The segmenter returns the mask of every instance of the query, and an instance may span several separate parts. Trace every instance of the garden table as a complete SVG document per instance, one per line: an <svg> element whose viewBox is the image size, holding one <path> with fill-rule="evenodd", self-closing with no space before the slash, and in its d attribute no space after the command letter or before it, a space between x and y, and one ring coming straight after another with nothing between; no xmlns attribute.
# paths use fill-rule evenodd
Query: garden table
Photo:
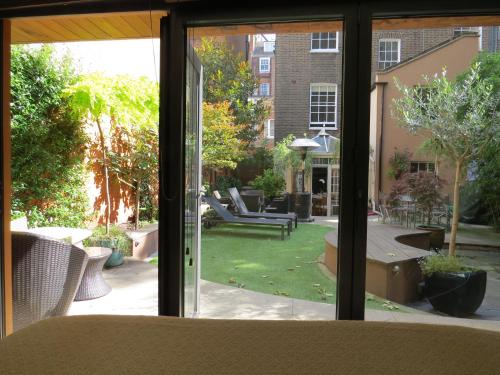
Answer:
<svg viewBox="0 0 500 375"><path fill-rule="evenodd" d="M31 228L24 231L52 238L59 240L64 240L69 239L70 243L78 247L83 248L83 240L84 240L92 235L92 231L87 229L76 228L60 227L39 227L35 228Z"/></svg>
<svg viewBox="0 0 500 375"><path fill-rule="evenodd" d="M74 300L77 301L88 300L101 297L107 294L111 291L111 287L106 282L103 277L102 272L104 265L106 261L112 253L112 249L101 247L87 247L85 250L89 256L88 262L86 267L79 287Z"/></svg>

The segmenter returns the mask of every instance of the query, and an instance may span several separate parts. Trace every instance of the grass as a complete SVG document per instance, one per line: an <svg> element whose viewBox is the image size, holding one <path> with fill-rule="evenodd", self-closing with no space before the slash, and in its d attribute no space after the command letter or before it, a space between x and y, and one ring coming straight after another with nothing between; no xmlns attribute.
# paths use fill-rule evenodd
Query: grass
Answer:
<svg viewBox="0 0 500 375"><path fill-rule="evenodd" d="M332 304L336 302L336 282L321 271L318 264L318 257L324 253L324 235L333 228L319 225L299 224L299 228L293 231L290 239L280 241L280 231L275 228L256 227L229 225L219 225L210 229L202 228L201 267L201 278L204 280L264 293ZM410 309L367 293L365 308L383 310L396 310L407 313ZM157 265L159 261L155 258L150 262Z"/></svg>
<svg viewBox="0 0 500 375"><path fill-rule="evenodd" d="M318 225L302 224L298 229L293 231L290 239L280 241L279 232L276 228L250 227L246 226L222 225L209 229L203 229L202 240L201 278L205 280L259 292L313 301L328 303L335 303L336 297L336 282L322 273L318 265L318 258L324 251L324 235L333 228ZM388 304L383 300L369 295L366 300L366 308L387 309L395 309L394 304Z"/></svg>

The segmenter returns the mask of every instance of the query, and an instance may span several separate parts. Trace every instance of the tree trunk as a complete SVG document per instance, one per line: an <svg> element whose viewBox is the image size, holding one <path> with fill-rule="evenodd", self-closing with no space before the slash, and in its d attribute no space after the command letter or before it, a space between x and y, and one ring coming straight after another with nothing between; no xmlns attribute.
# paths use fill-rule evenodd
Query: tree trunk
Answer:
<svg viewBox="0 0 500 375"><path fill-rule="evenodd" d="M136 183L136 192L135 211L135 218L134 229L137 230L138 230L139 226L140 206L140 182L139 179Z"/></svg>
<svg viewBox="0 0 500 375"><path fill-rule="evenodd" d="M456 162L455 179L454 183L453 200L453 213L451 230L449 246L449 256L455 256L456 250L456 239L458 228L459 215L460 191L460 183L461 171L463 162L460 158Z"/></svg>
<svg viewBox="0 0 500 375"><path fill-rule="evenodd" d="M110 207L111 205L109 187L109 175L107 161L107 152L105 142L104 134L99 119L96 122L98 129L100 138L100 142L102 151L102 160L104 177L105 187L106 203L105 220L106 234L109 234L110 224Z"/></svg>

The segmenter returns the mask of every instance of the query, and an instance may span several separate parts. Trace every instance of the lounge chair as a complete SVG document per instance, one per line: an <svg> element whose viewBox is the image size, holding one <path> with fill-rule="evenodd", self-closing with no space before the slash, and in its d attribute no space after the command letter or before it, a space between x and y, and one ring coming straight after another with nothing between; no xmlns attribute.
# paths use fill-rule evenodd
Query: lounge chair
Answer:
<svg viewBox="0 0 500 375"><path fill-rule="evenodd" d="M260 218L246 218L235 216L224 207L221 204L215 197L206 197L206 196L202 199L213 208L219 217L219 219L215 219L215 221L220 221L231 224L263 225L272 226L277 226L281 227L281 239L284 240L284 235L285 227L287 230L287 235L290 236L291 226L291 220L270 219Z"/></svg>
<svg viewBox="0 0 500 375"><path fill-rule="evenodd" d="M88 261L88 256L85 250L63 242L31 233L12 232L12 254L14 330L18 330L34 322L51 317L66 315L69 308L77 292Z"/></svg>
<svg viewBox="0 0 500 375"><path fill-rule="evenodd" d="M240 195L237 189L233 187L228 189L232 200L235 206L239 212L239 217L252 218L279 219L293 220L295 224L296 229L298 224L298 219L296 213L285 213L287 214L280 213L250 212L247 208Z"/></svg>

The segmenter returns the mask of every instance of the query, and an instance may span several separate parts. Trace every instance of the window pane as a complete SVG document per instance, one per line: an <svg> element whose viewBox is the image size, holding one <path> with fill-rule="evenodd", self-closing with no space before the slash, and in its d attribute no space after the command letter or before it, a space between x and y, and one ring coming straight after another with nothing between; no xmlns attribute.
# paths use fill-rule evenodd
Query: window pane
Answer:
<svg viewBox="0 0 500 375"><path fill-rule="evenodd" d="M467 158L476 159L461 170L460 189L455 192L455 158L464 143L469 142L475 147L488 137L481 131L471 138L474 126L471 122L463 123L464 114L473 116L485 126L491 126L490 116L479 114L469 95L474 95L462 82L470 73L473 61L490 62L492 67L499 64L493 57L499 51L498 34L500 18L496 18L496 25L481 25L485 18L464 16L462 21L479 32L456 34L463 32L462 25L450 25L451 19L439 18L415 21L411 30L403 20L376 20L372 35L372 80L370 118L370 134L368 222L366 278L366 289L372 298L366 305L365 319L370 320L386 319L423 323L448 324L500 330L500 299L494 298L500 291L493 268L500 263L500 256L482 251L476 245L490 243L500 249L500 236L492 236L493 215L483 203L500 182L499 167L489 156L468 154ZM471 288L478 297L477 311L459 312L462 294L476 271L452 271L450 259L466 266L487 271L482 277L487 284ZM453 285L435 284L444 274L434 272L438 260L448 267L444 273L461 281ZM446 149L435 152L422 145L443 144ZM456 242L461 245L453 247L451 227L457 228ZM454 193L460 198L460 206L454 207ZM486 165L492 166L487 177L483 171ZM500 148L500 142L495 141L495 154ZM492 114L496 110L493 102L488 113ZM481 96L481 107L489 100ZM500 193L495 193L496 199L500 203ZM458 221L453 225L453 212ZM440 243L434 242L439 232ZM489 183L481 186L481 178ZM379 71L390 67L391 72ZM496 96L500 87L495 87Z"/></svg>

